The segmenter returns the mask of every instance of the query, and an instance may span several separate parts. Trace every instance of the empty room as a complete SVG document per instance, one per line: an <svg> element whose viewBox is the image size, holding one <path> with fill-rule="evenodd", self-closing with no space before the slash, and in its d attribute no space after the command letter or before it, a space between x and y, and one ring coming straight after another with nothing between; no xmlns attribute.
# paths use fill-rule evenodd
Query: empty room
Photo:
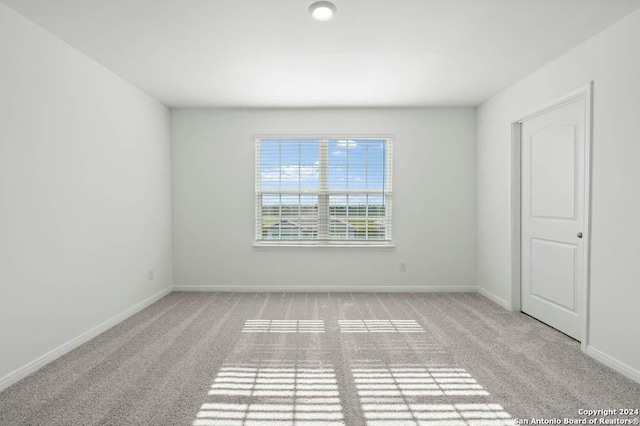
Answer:
<svg viewBox="0 0 640 426"><path fill-rule="evenodd" d="M640 121L640 0L0 0L0 426L116 425L121 426L419 426L638 425L640 414Z"/></svg>

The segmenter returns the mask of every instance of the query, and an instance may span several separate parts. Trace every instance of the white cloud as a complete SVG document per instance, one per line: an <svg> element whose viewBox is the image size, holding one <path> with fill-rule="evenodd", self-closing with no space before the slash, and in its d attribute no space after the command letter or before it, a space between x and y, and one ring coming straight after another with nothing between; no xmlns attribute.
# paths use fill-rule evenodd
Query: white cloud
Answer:
<svg viewBox="0 0 640 426"><path fill-rule="evenodd" d="M283 166L267 168L262 170L261 177L263 182L276 182L280 181L285 182L299 182L297 181L305 182L318 180L319 176L319 169L317 165L312 166L304 165L305 166L297 165L281 165Z"/></svg>

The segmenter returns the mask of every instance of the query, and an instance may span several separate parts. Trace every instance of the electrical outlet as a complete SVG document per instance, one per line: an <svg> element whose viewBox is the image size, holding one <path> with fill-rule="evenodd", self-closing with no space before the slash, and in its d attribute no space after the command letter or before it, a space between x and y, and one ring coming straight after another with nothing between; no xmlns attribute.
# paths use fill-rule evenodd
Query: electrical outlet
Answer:
<svg viewBox="0 0 640 426"><path fill-rule="evenodd" d="M148 280L150 281L154 280L154 269L149 269L148 272Z"/></svg>
<svg viewBox="0 0 640 426"><path fill-rule="evenodd" d="M400 261L399 268L400 272L407 272L407 263L403 261L401 263Z"/></svg>

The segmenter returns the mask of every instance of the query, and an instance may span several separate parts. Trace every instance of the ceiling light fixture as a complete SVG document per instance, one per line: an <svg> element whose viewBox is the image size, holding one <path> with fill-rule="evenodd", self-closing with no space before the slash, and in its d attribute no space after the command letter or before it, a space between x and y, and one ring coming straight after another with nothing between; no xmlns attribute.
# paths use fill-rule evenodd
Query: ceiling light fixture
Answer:
<svg viewBox="0 0 640 426"><path fill-rule="evenodd" d="M327 1L318 1L310 5L309 10L313 18L318 21L327 21L332 19L337 10L336 6L332 3Z"/></svg>

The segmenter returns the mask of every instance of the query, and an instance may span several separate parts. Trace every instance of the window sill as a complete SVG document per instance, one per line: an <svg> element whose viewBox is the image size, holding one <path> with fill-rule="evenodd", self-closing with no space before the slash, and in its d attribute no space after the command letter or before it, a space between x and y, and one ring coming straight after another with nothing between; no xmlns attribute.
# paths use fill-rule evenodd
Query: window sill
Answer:
<svg viewBox="0 0 640 426"><path fill-rule="evenodd" d="M273 250L294 249L294 250L301 249L322 249L320 250L329 249L394 249L395 245L392 243L381 243L359 244L344 244L336 243L314 244L275 243L254 243L253 248L257 250Z"/></svg>

